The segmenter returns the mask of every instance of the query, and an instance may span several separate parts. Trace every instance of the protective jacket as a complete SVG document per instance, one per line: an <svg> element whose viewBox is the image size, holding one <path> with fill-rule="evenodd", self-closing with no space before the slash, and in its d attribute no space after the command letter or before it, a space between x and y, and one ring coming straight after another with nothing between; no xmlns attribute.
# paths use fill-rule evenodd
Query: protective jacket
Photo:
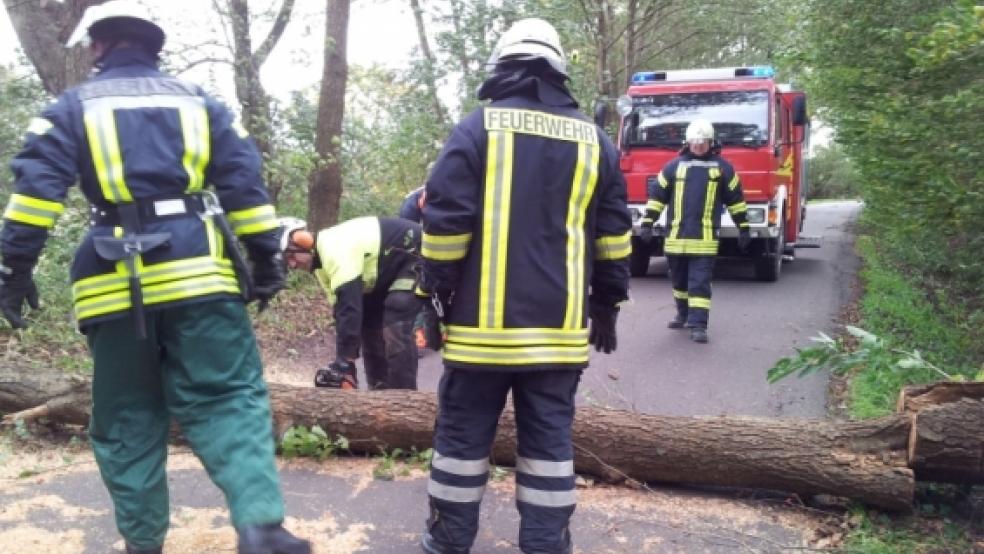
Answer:
<svg viewBox="0 0 984 554"><path fill-rule="evenodd" d="M421 232L419 224L396 218L359 217L318 232L316 242L316 256L313 272L328 296L329 301L333 306L336 328L338 358L357 358L361 344L364 294L385 294L391 291L413 291L415 283L414 271L418 263L421 244Z"/></svg>
<svg viewBox="0 0 984 554"><path fill-rule="evenodd" d="M718 232L720 225L722 206L726 206L734 222L741 228L748 228L747 211L740 181L731 164L720 156L719 147L715 147L707 155L700 157L694 156L687 148L677 157L667 163L656 177L650 177L647 184L648 194L647 213L643 222L651 224L658 220L663 209L668 207L667 219L668 231L665 241L664 250L667 255L685 255L716 256L718 249Z"/></svg>
<svg viewBox="0 0 984 554"><path fill-rule="evenodd" d="M618 154L606 134L582 115L564 86L521 72L505 73L487 81L479 95L493 101L471 113L454 128L427 181L423 240L424 292L435 292L449 303L444 319L448 325L443 359L448 367L495 370L581 369L588 363L587 307L589 300L611 308L627 298L631 219L626 206L626 186L618 165Z"/></svg>
<svg viewBox="0 0 984 554"><path fill-rule="evenodd" d="M252 254L269 255L278 252L276 216L260 175L261 162L255 146L227 108L195 86L159 72L154 57L139 49L121 48L106 54L96 77L64 93L30 124L24 147L11 164L17 183L3 216L5 223L0 238L5 266L29 271L37 260L49 232L62 210L68 188L79 178L81 191L90 204L91 227L77 250L70 272L75 313L80 326L124 316L131 307L127 263L101 258L94 245L94 238L142 234L161 234L168 240L135 259L146 310L239 295L240 290L227 249L211 218L202 216L202 190L212 185L236 235L245 240Z"/></svg>

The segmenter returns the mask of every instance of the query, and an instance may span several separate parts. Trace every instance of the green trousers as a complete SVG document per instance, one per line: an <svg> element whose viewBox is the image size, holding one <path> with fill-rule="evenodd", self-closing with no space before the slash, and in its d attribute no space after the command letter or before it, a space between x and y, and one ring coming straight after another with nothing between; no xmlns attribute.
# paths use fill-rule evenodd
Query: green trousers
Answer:
<svg viewBox="0 0 984 554"><path fill-rule="evenodd" d="M234 527L283 522L284 510L275 463L269 400L253 331L244 306L240 301L213 301L167 308L147 315L147 340L137 340L130 317L96 324L87 328L88 343L94 360L93 397L90 437L100 472L114 503L117 528L128 544L139 549L153 549L163 544L169 521L169 504L165 468L169 423L174 418L215 484L224 492Z"/></svg>

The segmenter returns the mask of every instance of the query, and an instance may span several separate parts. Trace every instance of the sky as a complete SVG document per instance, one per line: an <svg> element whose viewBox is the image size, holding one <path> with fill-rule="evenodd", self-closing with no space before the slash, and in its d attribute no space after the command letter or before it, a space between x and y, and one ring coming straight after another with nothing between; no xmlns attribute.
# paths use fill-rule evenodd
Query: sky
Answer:
<svg viewBox="0 0 984 554"><path fill-rule="evenodd" d="M411 52L417 41L415 24L407 2L392 0L355 0L351 5L348 39L348 60L350 64L364 65L379 64L394 68L408 66ZM298 0L295 5L295 12L281 40L261 70L261 79L270 94L286 100L292 91L299 90L319 82L322 68L322 38L324 34L324 0ZM158 17L167 34L169 46L196 44L207 38L225 40L209 0L141 0ZM228 103L234 100L231 71L216 64L207 64L180 75L186 79L205 84L213 75L219 92ZM0 63L6 64L16 60L17 39L5 10L0 10ZM255 48L270 27L269 23L256 22L253 32ZM259 8L279 5L279 0L252 0L250 5ZM188 13L197 15L191 20L187 19Z"/></svg>

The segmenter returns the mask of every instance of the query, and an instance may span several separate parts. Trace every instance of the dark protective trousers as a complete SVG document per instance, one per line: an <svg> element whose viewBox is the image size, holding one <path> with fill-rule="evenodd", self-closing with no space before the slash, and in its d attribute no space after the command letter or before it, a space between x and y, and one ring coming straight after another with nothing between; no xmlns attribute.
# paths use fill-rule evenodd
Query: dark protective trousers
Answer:
<svg viewBox="0 0 984 554"><path fill-rule="evenodd" d="M421 305L419 301L409 290L392 290L384 294L375 294L366 295L363 305L363 324L362 329L363 357L367 380L369 389L416 389L418 362L413 326Z"/></svg>
<svg viewBox="0 0 984 554"><path fill-rule="evenodd" d="M711 298L713 268L716 256L680 256L668 255L667 258L678 317L686 322L686 327L697 328L706 328L708 324Z"/></svg>
<svg viewBox="0 0 984 554"><path fill-rule="evenodd" d="M234 527L283 522L284 509L275 462L270 407L252 328L243 302L230 300L171 307L147 314L147 340L138 340L130 317L97 324L87 328L88 343L94 359L90 437L100 472L114 503L117 528L128 544L136 549L154 549L163 544L169 521L169 500L165 470L169 424L173 416L214 483L224 492Z"/></svg>
<svg viewBox="0 0 984 554"><path fill-rule="evenodd" d="M427 529L438 542L460 549L470 549L478 530L479 510L490 468L489 457L499 417L509 392L512 391L517 427L516 503L520 516L519 545L524 552L552 553L566 551L570 543L568 524L576 505L572 436L575 394L581 374L581 370L552 370L500 373L446 368L439 385L439 408L435 429L434 454L428 488L431 512Z"/></svg>

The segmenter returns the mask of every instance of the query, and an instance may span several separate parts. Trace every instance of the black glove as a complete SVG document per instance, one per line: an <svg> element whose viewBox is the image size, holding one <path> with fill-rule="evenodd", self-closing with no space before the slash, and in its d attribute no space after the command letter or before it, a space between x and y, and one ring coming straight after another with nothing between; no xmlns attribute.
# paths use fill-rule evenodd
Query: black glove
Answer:
<svg viewBox="0 0 984 554"><path fill-rule="evenodd" d="M751 242L751 236L749 230L746 228L740 228L738 238L738 247L741 252L746 252Z"/></svg>
<svg viewBox="0 0 984 554"><path fill-rule="evenodd" d="M0 310L13 329L26 328L27 324L23 318L23 305L25 301L32 309L36 310L40 308L38 291L32 277L31 270L12 270L0 267Z"/></svg>
<svg viewBox="0 0 984 554"><path fill-rule="evenodd" d="M653 229L654 223L653 219L643 218L640 223L640 232L639 236L640 240L646 243L650 242L652 240L654 233Z"/></svg>
<svg viewBox="0 0 984 554"><path fill-rule="evenodd" d="M589 308L589 317L591 321L589 337L589 343L595 345L596 351L602 351L607 354L616 350L617 343L616 330L616 322L619 309L617 306L610 306L595 302L591 302Z"/></svg>
<svg viewBox="0 0 984 554"><path fill-rule="evenodd" d="M271 255L254 259L252 279L253 279L253 291L255 298L259 300L259 311L265 309L271 299L286 286L286 267L282 253L277 252Z"/></svg>
<svg viewBox="0 0 984 554"><path fill-rule="evenodd" d="M314 381L315 387L331 388L349 390L353 390L358 388L356 369L354 363L346 360L336 360L328 365L327 367L316 370Z"/></svg>

